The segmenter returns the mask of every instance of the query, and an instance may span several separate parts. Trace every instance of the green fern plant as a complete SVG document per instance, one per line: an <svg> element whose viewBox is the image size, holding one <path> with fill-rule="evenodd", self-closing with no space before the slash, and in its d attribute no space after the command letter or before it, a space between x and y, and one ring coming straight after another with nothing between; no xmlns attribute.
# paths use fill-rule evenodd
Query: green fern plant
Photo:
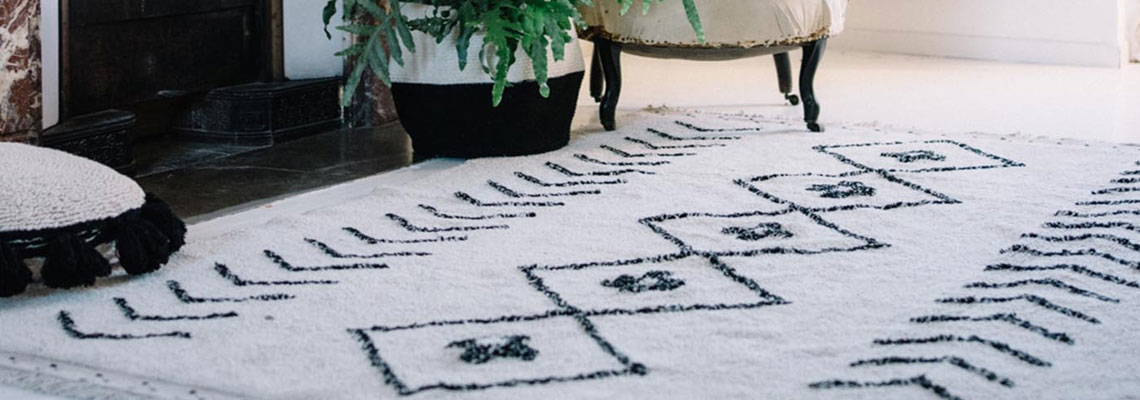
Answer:
<svg viewBox="0 0 1140 400"><path fill-rule="evenodd" d="M327 29L339 7L348 22L335 28L360 38L357 43L336 54L343 57L357 57L358 61L348 76L344 105L349 106L365 72L370 71L386 85L391 85L389 71L391 63L403 65L403 52L415 52L412 30L428 33L438 41L455 34L460 69L465 70L472 37L477 33L484 35L484 47L478 50L482 56L489 54L495 57L479 57L480 60L494 59L493 65L481 65L493 79L492 102L497 107L508 85L507 76L510 67L518 61L515 55L520 47L533 64L542 97L549 96L547 69L548 49L556 61L564 60L566 44L576 39L566 32L572 27L570 22L582 23L583 19L578 10L578 5L593 6L593 1L616 1L621 7L621 14L625 15L638 0L408 0L412 2L434 6L432 13L422 18L408 19L399 12L404 1L389 0L385 6L377 0L328 0L323 15L326 35L331 36ZM683 4L688 19L700 42L706 40L695 0L680 0ZM641 0L644 14L655 4L666 0Z"/></svg>

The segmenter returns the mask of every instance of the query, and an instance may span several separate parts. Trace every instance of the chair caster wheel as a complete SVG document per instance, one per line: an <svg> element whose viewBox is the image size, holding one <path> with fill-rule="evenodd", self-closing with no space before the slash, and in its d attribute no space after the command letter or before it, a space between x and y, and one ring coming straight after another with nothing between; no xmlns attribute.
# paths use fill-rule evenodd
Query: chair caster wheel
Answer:
<svg viewBox="0 0 1140 400"><path fill-rule="evenodd" d="M593 98L595 101L595 103L600 103L603 101L603 97L601 96L594 96Z"/></svg>
<svg viewBox="0 0 1140 400"><path fill-rule="evenodd" d="M788 102L793 106L796 106L800 104L800 100L798 96L794 94L786 94L785 97Z"/></svg>
<svg viewBox="0 0 1140 400"><path fill-rule="evenodd" d="M815 122L808 122L807 125L808 129L812 132L821 133L819 132L823 132L826 130L821 125Z"/></svg>

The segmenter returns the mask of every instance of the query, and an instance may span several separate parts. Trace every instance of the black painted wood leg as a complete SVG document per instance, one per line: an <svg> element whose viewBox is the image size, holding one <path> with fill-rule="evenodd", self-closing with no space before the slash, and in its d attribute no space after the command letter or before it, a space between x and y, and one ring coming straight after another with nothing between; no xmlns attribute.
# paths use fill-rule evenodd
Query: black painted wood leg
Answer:
<svg viewBox="0 0 1140 400"><path fill-rule="evenodd" d="M622 83L620 57L621 59L622 44L605 39L599 39L594 42L599 53L605 82L604 95L600 107L600 115L603 126L608 132L616 129L616 110L620 98Z"/></svg>
<svg viewBox="0 0 1140 400"><path fill-rule="evenodd" d="M793 106L799 105L800 101L799 97L793 94L793 81L790 58L788 53L774 54L774 58L777 70L780 91L788 102Z"/></svg>
<svg viewBox="0 0 1140 400"><path fill-rule="evenodd" d="M800 88L805 114L804 118L809 130L813 132L823 132L824 128L817 122L820 114L821 108L815 95L814 88L814 79L826 48L827 38L823 38L816 41L808 43L803 45L803 58L800 76Z"/></svg>
<svg viewBox="0 0 1140 400"><path fill-rule="evenodd" d="M591 63L590 86L590 91L591 95L598 104L603 100L604 80L604 74L601 63L599 47L595 45L593 51Z"/></svg>

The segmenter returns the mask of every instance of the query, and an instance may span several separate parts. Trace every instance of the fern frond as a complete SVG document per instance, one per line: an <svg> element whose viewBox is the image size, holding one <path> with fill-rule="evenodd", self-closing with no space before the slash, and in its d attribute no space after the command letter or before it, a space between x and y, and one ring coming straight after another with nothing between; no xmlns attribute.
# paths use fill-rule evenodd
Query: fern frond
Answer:
<svg viewBox="0 0 1140 400"><path fill-rule="evenodd" d="M584 23L579 6L594 7L595 0L387 0L340 0L340 11L347 23L336 28L359 38L358 42L339 52L337 56L356 57L358 61L348 76L344 103L349 104L364 73L369 70L385 84L390 85L389 69L392 62L403 66L405 52L415 52L413 31L425 32L440 42L449 37L455 41L459 69L464 70L467 66L472 39L479 33L483 38L483 46L478 50L481 67L493 79L492 103L499 106L508 83L507 78L510 68L518 61L515 53L521 49L533 64L540 95L549 96L548 54L557 62L566 58L565 47L576 40L570 33L575 23ZM674 0L682 2L688 20L701 43L705 43L705 35L695 0ZM425 4L434 7L429 15L409 20L401 11L403 1ZM328 0L322 12L326 35L331 39L328 28L338 11L338 0ZM618 2L623 16L631 9L636 0L611 0ZM648 13L653 5L667 0L642 0L642 13Z"/></svg>

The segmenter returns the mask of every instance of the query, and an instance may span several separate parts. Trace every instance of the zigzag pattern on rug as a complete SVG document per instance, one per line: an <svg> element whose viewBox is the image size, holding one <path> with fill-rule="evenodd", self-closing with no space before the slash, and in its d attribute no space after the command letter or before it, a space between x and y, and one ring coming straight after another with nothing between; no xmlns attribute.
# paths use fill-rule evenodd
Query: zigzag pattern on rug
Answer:
<svg viewBox="0 0 1140 400"><path fill-rule="evenodd" d="M912 317L910 323L944 326L958 331L968 329L972 324L1001 322L1009 329L1029 331L1046 340L1078 347L1078 339L1071 334L1054 330L1019 316L1017 311L1037 308L1062 316L1095 325L1103 324L1100 319L1078 309L1058 304L1066 299L1090 299L1104 303L1119 304L1120 299L1068 283L1061 276L1087 277L1107 283L1106 288L1122 290L1140 289L1140 282L1125 279L1091 265L1060 263L1054 260L1099 259L1140 271L1140 260L1132 260L1120 255L1122 251L1140 254L1140 246L1123 237L1101 231L1137 232L1137 224L1116 219L1140 215L1138 209L1115 209L1086 211L1058 210L1053 217L1075 218L1081 222L1047 221L1041 226L1051 233L1028 232L1021 235L1028 243L1036 242L1054 245L1079 244L1079 249L1042 250L1031 244L1018 243L1000 251L1000 254L1028 256L1041 264L1034 265L1026 262L993 264L985 267L984 271L1003 276L994 281L965 283L962 287L980 294L936 299L936 303L949 305L938 314ZM1016 381L966 360L974 352L995 351L1011 356L1031 368L1051 367L1056 361L1045 360L1016 348L1016 344L991 340L974 335L942 334L937 336L875 339L873 344L889 349L901 346L918 346L952 342L975 345L963 345L959 355L918 357L889 356L851 362L850 367L887 367L899 365L928 364L949 365L1006 388L1016 388ZM951 388L937 384L925 374L880 381L850 379L832 379L809 384L814 389L856 389L917 386L942 399L953 400L961 399ZM1076 207L1111 207L1140 203L1137 199L1075 202ZM1009 309L995 314L959 314L960 310L972 310L985 305L1003 305ZM1133 189L1109 188L1092 190L1092 196L1133 193ZM1022 289L1022 293L1011 296L989 296L981 293L1001 289ZM1132 183L1132 178L1120 178L1111 183ZM1131 170L1120 173L1125 176L1137 175L1140 171Z"/></svg>

